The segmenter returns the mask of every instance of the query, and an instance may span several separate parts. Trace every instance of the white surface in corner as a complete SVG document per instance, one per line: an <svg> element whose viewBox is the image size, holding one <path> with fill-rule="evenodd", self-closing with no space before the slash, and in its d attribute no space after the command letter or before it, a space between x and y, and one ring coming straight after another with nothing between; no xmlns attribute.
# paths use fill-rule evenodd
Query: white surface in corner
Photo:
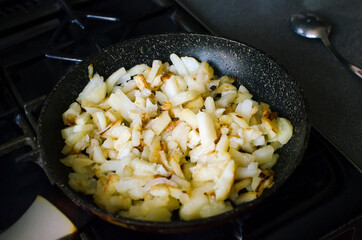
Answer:
<svg viewBox="0 0 362 240"><path fill-rule="evenodd" d="M17 222L4 232L0 236L0 240L20 240L25 239L27 240L58 239L73 233L77 231L77 230L73 223L61 212L57 208L44 198L38 195L33 203L30 207Z"/></svg>

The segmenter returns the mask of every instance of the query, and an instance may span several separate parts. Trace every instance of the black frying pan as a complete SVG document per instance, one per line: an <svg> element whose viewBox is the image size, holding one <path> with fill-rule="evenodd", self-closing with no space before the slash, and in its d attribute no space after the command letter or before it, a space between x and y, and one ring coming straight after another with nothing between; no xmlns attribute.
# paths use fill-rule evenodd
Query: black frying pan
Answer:
<svg viewBox="0 0 362 240"><path fill-rule="evenodd" d="M158 232L176 232L189 230L224 222L248 211L256 206L279 188L292 173L301 160L306 147L309 134L310 124L308 120L306 106L301 90L295 80L279 65L264 54L248 46L238 42L219 37L195 34L162 34L164 35L147 36L118 43L107 48L77 65L69 72L61 78L47 99L40 116L38 139L42 165L51 181L59 186L70 199L80 206L91 211L103 219L130 229ZM294 127L294 134L290 141L279 151L280 157L273 169L275 173L275 185L263 193L261 197L249 203L240 205L233 210L217 216L191 221L153 222L131 219L108 213L95 205L92 198L73 191L68 184L68 175L71 169L61 164L59 160L62 156L60 152L64 144L60 131L64 127L61 115L77 97L89 80L87 66L93 64L95 71L106 78L121 66L127 69L137 64L144 63L151 65L154 59L169 61L170 53L175 53L181 56L192 56L201 61L207 61L215 70L216 75L229 75L237 78L237 83L241 83L254 95L254 99L270 104L271 108L290 120Z"/></svg>

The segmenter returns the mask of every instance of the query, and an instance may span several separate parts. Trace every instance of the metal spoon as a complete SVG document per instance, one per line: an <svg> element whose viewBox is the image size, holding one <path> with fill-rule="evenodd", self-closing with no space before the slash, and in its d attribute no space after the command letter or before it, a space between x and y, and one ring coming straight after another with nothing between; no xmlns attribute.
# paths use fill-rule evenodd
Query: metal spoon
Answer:
<svg viewBox="0 0 362 240"><path fill-rule="evenodd" d="M309 13L301 13L291 16L291 22L292 30L298 34L304 37L311 38L317 38L321 39L331 52L336 56L338 60L342 63L350 70L359 77L362 78L362 69L352 64L342 57L339 53L332 45L328 37L331 30L331 25L325 22L323 22L321 18L316 15Z"/></svg>

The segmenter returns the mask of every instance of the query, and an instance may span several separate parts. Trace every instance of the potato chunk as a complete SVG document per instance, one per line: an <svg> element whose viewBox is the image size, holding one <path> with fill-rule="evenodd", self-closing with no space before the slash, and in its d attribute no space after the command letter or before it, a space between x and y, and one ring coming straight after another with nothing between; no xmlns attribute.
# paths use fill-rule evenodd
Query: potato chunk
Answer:
<svg viewBox="0 0 362 240"><path fill-rule="evenodd" d="M60 131L65 143L60 162L70 168L69 185L76 191L93 196L94 202L101 208L108 212L130 218L149 221L171 221L177 213L179 218L186 221L201 218L206 218L232 210L234 205L243 204L254 200L274 185L274 173L272 169L279 159L278 150L292 138L293 128L291 122L271 110L268 104L255 101L252 94L242 85L236 87L234 77L224 76L218 77L214 75L214 69L206 62L201 62L192 57L180 57L173 53L170 57L171 63L154 60L151 67L145 64L139 64L129 69L121 67L109 76L105 82L99 74L93 74L93 65L89 66L89 81L76 100L65 111L62 116L65 127Z"/></svg>
<svg viewBox="0 0 362 240"><path fill-rule="evenodd" d="M97 104L98 104L105 98L107 90L106 84L103 80L103 77L102 77L97 74L96 73L83 90L79 95L77 99L78 102L83 102L81 101L86 100L92 103Z"/></svg>

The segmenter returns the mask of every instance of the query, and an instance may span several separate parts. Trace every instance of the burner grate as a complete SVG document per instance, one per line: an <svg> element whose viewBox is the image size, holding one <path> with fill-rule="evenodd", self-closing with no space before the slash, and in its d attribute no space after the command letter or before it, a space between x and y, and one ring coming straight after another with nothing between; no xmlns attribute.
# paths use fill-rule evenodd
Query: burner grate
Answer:
<svg viewBox="0 0 362 240"><path fill-rule="evenodd" d="M138 30L138 26L147 23L152 25L154 19L157 23L161 23L157 18L164 15L168 15L173 11L172 7L168 6L157 9L143 15L136 14L125 17L123 16L119 17L112 14L81 12L74 11L64 0L58 0L66 13L61 22L48 43L45 52L45 57L61 60L76 62L81 62L84 58L92 53L100 51L103 48L111 44L131 37L134 31ZM153 27L145 26L139 29L154 29ZM72 45L76 45L76 50L67 48ZM169 25L165 28L168 30L175 25ZM148 31L143 34L149 33Z"/></svg>

